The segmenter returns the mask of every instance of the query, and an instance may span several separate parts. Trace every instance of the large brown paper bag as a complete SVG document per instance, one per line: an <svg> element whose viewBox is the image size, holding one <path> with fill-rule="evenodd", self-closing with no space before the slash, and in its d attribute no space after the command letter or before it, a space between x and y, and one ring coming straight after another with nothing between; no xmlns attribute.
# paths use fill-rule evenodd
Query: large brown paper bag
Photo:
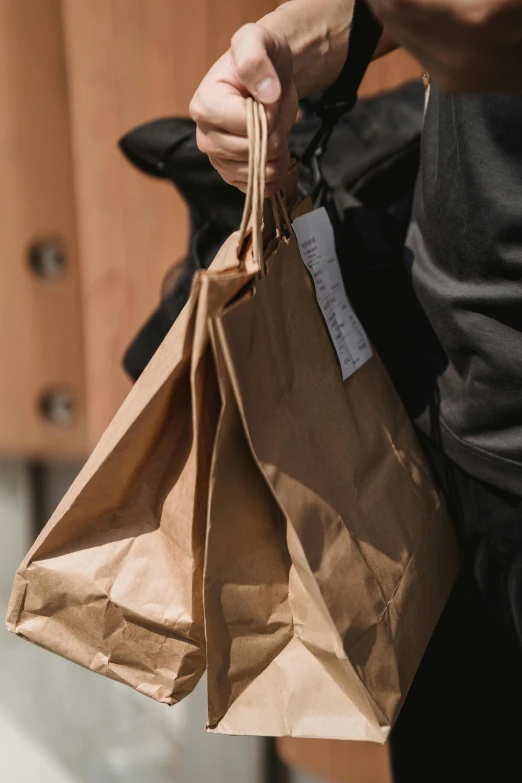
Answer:
<svg viewBox="0 0 522 783"><path fill-rule="evenodd" d="M159 701L174 704L192 691L205 669L205 640L202 593L203 567L210 470L216 427L221 405L208 331L209 318L234 298L259 271L251 257L239 268L234 235L215 259L209 272L196 276L189 302L115 417L90 458L17 571L6 622L11 631L39 645L106 676L126 684Z"/></svg>
<svg viewBox="0 0 522 783"><path fill-rule="evenodd" d="M196 275L189 302L122 406L86 464L17 571L6 622L12 632L101 674L129 685L156 700L174 704L192 691L205 669L205 639L202 590L210 468L221 403L209 337L209 319L237 296L259 271L251 256L239 268L234 235L214 260L210 271Z"/></svg>
<svg viewBox="0 0 522 783"><path fill-rule="evenodd" d="M270 214L265 215L265 259L254 236L259 233L261 195L246 198L252 204L254 235L252 250L261 275L249 289L209 323L223 404L218 425L212 465L204 582L210 730L228 734L282 735L384 741L394 722L459 569L459 557L444 502L436 490L406 414L384 368L376 355L344 381L311 281L290 226L288 239L270 236ZM297 201L295 169L288 179L275 224L310 209ZM263 150L257 147L251 156L259 170L252 183L262 191ZM208 276L209 299L214 282ZM259 144L263 128L255 136Z"/></svg>

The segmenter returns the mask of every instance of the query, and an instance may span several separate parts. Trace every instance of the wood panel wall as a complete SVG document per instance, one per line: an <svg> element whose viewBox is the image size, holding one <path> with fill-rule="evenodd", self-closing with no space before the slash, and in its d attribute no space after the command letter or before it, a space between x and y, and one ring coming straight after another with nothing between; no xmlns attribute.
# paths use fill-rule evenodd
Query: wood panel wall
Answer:
<svg viewBox="0 0 522 783"><path fill-rule="evenodd" d="M65 66L60 4L54 0L0 0L0 145L1 165L0 188L0 453L5 455L69 457L83 456L86 450L81 309L75 222L75 213L66 70ZM43 279L32 272L29 261L31 248L34 243L58 242L65 254L66 263L62 274L53 279ZM42 400L53 392L69 397L74 407L70 416L62 410L62 424L52 424L41 412Z"/></svg>
<svg viewBox="0 0 522 783"><path fill-rule="evenodd" d="M0 132L4 154L3 175L0 179L0 200L4 257L0 269L0 453L39 456L75 457L85 455L94 445L131 386L120 366L124 349L157 302L162 278L168 267L186 252L187 222L184 205L170 186L140 174L123 159L116 146L120 136L136 125L162 115L186 114L190 97L206 70L228 46L231 35L240 25L266 14L278 3L271 0L127 0L0 0L0 104L3 120ZM68 256L64 275L55 281L43 281L32 274L27 260L32 243L57 239ZM420 69L405 55L394 54L371 66L363 88L366 94L390 87ZM40 413L41 399L50 391L66 392L75 407L68 426L52 424Z"/></svg>
<svg viewBox="0 0 522 783"><path fill-rule="evenodd" d="M157 303L162 277L169 266L186 252L187 224L184 205L170 186L145 177L129 166L115 149L118 137L138 124L160 116L176 114L187 115L190 98L206 70L227 47L233 31L244 22L258 18L275 5L271 0L211 2L207 0L71 0L63 0L64 27L71 107L71 123L82 277L89 444L92 448L131 385L121 369L121 357L128 342Z"/></svg>

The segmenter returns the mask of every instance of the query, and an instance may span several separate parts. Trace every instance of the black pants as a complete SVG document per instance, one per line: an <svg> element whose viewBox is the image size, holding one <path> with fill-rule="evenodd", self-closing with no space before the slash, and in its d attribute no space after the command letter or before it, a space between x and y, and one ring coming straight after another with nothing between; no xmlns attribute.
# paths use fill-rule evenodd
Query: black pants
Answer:
<svg viewBox="0 0 522 783"><path fill-rule="evenodd" d="M522 780L522 564L522 500L476 481L453 466L444 465L442 456L428 444L429 456L441 483L452 500L461 507L455 515L465 554L463 569L429 645L391 737L392 760L395 783L514 783Z"/></svg>

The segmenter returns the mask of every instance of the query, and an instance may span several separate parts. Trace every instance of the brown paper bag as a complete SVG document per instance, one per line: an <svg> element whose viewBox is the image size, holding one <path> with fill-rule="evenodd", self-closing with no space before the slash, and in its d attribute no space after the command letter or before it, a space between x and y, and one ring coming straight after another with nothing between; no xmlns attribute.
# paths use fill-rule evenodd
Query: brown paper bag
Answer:
<svg viewBox="0 0 522 783"><path fill-rule="evenodd" d="M138 384L134 387L87 463L18 570L8 611L8 627L14 632L77 663L126 684L151 697L167 703L177 702L192 690L206 667L201 587L209 464L218 410L218 395L212 366L208 372L208 348L195 345L196 299L190 302Z"/></svg>
<svg viewBox="0 0 522 783"><path fill-rule="evenodd" d="M215 732L384 741L390 731L457 574L459 557L443 501L436 490L403 407L377 355L343 382L337 359L292 229L287 239L272 243L260 267L268 267L255 286L211 321L210 328L223 405L218 424L211 477L204 588L209 700L209 728ZM286 209L295 216L308 208L297 202L295 177L286 184ZM261 197L252 197L254 233L259 222ZM253 158L259 168L257 184L263 191L261 154L259 148ZM275 222L285 219L284 201Z"/></svg>
<svg viewBox="0 0 522 783"><path fill-rule="evenodd" d="M205 669L205 641L202 589L210 467L221 404L208 331L209 318L235 297L258 271L251 257L239 270L234 235L215 259L210 272L202 272L195 280L189 302L119 411L86 464L18 570L8 610L7 627L16 634L99 673L126 684L159 701L174 704L192 691Z"/></svg>
<svg viewBox="0 0 522 783"><path fill-rule="evenodd" d="M12 632L86 667L128 685L157 700L171 704L186 696L195 686L205 669L205 643L202 591L202 577L210 470L217 422L221 405L208 332L209 317L233 299L258 271L251 258L239 269L234 235L214 261L211 270L196 277L189 302L103 436L94 452L17 571L6 622Z"/></svg>

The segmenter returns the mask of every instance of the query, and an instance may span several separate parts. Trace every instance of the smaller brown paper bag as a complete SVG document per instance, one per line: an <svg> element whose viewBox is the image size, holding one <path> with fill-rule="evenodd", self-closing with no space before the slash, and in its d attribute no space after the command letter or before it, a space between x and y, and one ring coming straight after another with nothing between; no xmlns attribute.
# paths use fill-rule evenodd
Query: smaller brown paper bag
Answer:
<svg viewBox="0 0 522 783"><path fill-rule="evenodd" d="M259 271L251 258L239 268L234 234L215 259L210 271L197 274L187 305L104 434L93 453L17 571L8 610L7 625L12 632L92 670L126 684L159 701L174 704L191 692L204 672L206 650L202 591L210 470L221 403L209 335L209 318L237 296Z"/></svg>
<svg viewBox="0 0 522 783"><path fill-rule="evenodd" d="M212 368L208 374L209 352L195 341L196 318L195 299L188 304L155 357L130 394L86 464L18 570L10 602L7 619L9 630L39 645L162 702L174 704L193 689L205 669L205 643L201 588L210 459L218 410L218 395Z"/></svg>

